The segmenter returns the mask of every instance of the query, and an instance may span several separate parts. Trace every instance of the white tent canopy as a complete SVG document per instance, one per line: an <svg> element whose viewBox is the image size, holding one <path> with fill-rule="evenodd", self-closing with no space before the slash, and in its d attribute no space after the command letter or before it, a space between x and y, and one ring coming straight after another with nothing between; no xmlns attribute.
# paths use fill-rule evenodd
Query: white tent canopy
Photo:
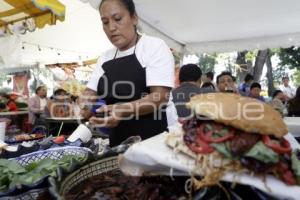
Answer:
<svg viewBox="0 0 300 200"><path fill-rule="evenodd" d="M300 0L254 0L250 1L232 0L221 1L215 0L135 0L138 14L140 18L139 25L144 33L160 37L165 40L170 47L180 51L201 52L223 52L248 49L260 49L276 47L288 47L294 45L300 45ZM98 57L103 52L112 46L103 32L99 15L97 5L101 0L60 0L66 7L66 18L63 23L59 22L54 26L49 26L34 32L8 38L0 38L0 65L8 67L31 66L32 64L43 63L72 62ZM10 57L1 58L1 54L14 55ZM22 49L22 42L25 42L25 49ZM92 3L93 8L86 2ZM33 45L29 44L37 44L41 47Z"/></svg>
<svg viewBox="0 0 300 200"><path fill-rule="evenodd" d="M14 35L0 38L0 68L18 68L26 66L37 66L41 64L63 63L70 62L79 62L99 57L102 52L112 47L112 46L102 30L100 18L98 11L94 9L88 4L83 3L78 0L60 0L66 7L66 14L64 22L57 22L57 24L53 26L47 26L42 29L39 29L31 33L29 32L24 35Z"/></svg>
<svg viewBox="0 0 300 200"><path fill-rule="evenodd" d="M22 35L21 40L25 42L25 47L30 49L27 51L23 51L24 58L24 62L41 61L45 63L68 62L75 62L81 60L85 60L97 58L104 51L112 47L112 46L102 30L100 18L98 11L92 8L87 4L82 3L81 1L69 0L60 0L66 7L66 14L64 23L59 22L54 26L49 26L45 28L29 34ZM40 45L42 51L38 51L38 46L29 45L31 43ZM33 59L29 55L33 52L36 57ZM46 48L47 47L54 47L54 49ZM27 46L26 43L29 43Z"/></svg>
<svg viewBox="0 0 300 200"><path fill-rule="evenodd" d="M214 0L135 0L138 14L142 22L141 24L143 29L150 33L153 32L156 36L159 31L162 36L173 40L172 47L175 43L184 47L188 50L200 52L221 52L250 49L280 47L287 47L300 44L300 0L254 0L250 1L236 0L225 0L227 1ZM99 0L89 0L93 7L97 7ZM86 2L87 0L81 0Z"/></svg>

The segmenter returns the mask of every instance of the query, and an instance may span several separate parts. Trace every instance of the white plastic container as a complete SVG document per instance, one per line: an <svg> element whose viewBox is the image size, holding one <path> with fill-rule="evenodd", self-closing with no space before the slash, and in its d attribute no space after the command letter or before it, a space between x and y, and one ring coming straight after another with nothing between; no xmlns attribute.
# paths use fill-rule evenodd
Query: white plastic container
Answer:
<svg viewBox="0 0 300 200"><path fill-rule="evenodd" d="M5 140L6 126L6 122L0 122L0 141L4 141Z"/></svg>
<svg viewBox="0 0 300 200"><path fill-rule="evenodd" d="M71 142L73 142L80 138L84 143L88 142L91 139L92 135L92 134L90 130L86 125L82 124L80 124L75 131L71 134L67 140Z"/></svg>

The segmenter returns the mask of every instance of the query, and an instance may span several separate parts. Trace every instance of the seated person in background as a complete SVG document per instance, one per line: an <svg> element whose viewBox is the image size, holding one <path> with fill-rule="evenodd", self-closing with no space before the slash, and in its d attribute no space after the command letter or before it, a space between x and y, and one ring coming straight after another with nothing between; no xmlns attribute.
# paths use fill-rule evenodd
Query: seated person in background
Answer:
<svg viewBox="0 0 300 200"><path fill-rule="evenodd" d="M284 93L280 90L275 90L272 97L273 97L272 101L270 103L271 106L276 110L283 116L284 116L285 108L285 97Z"/></svg>
<svg viewBox="0 0 300 200"><path fill-rule="evenodd" d="M250 92L250 87L253 81L254 81L254 77L250 74L247 74L244 79L244 82L241 84L240 85L238 89L239 89L239 93L244 96L248 96Z"/></svg>
<svg viewBox="0 0 300 200"><path fill-rule="evenodd" d="M213 83L211 82L206 82L202 84L201 88L205 90L207 89L211 91L215 92L215 87Z"/></svg>
<svg viewBox="0 0 300 200"><path fill-rule="evenodd" d="M295 95L296 92L294 87L292 87L289 83L289 77L283 77L282 80L283 85L282 86L281 90L282 90L286 98L286 100L292 99Z"/></svg>
<svg viewBox="0 0 300 200"><path fill-rule="evenodd" d="M204 88L209 85L213 85L213 90L216 91L217 89L217 87L215 83L213 82L214 78L214 73L211 71L208 72L204 74L206 75L203 77L202 78L202 82L201 89L203 85L206 84L205 86ZM205 83L209 83L207 84Z"/></svg>
<svg viewBox="0 0 300 200"><path fill-rule="evenodd" d="M51 117L71 117L73 116L72 103L71 96L63 89L58 89L54 92L52 100L48 103L47 107L49 111Z"/></svg>
<svg viewBox="0 0 300 200"><path fill-rule="evenodd" d="M171 92L172 97L171 98L174 104L179 118L182 118L191 116L191 112L190 110L186 108L185 104L189 101L191 97L197 94L204 93L204 90L200 88L201 82L202 71L201 71L200 67L195 64L188 64L181 67L179 72L179 76L180 86L175 89L174 88Z"/></svg>
<svg viewBox="0 0 300 200"><path fill-rule="evenodd" d="M226 71L223 72L217 76L217 83L218 91L221 92L233 93L237 93L237 88L235 86L234 78L230 72Z"/></svg>
<svg viewBox="0 0 300 200"><path fill-rule="evenodd" d="M265 101L264 97L260 96L261 89L261 85L259 83L255 82L251 84L250 88L250 92L249 97L250 97L254 98L263 102L265 102Z"/></svg>
<svg viewBox="0 0 300 200"><path fill-rule="evenodd" d="M60 134L67 135L72 134L72 133L78 126L77 120L73 123L69 123L63 124L63 118L73 118L74 114L73 107L73 101L71 95L66 91L63 89L58 89L56 90L55 90L51 100L48 104L47 107L48 111L49 109L49 114L51 118L57 118L55 123L51 123L49 134L55 135Z"/></svg>
<svg viewBox="0 0 300 200"><path fill-rule="evenodd" d="M17 111L19 110L16 103L16 99L18 98L18 95L13 93L9 95L8 98L7 104L6 104L8 108L8 111L14 112L12 111Z"/></svg>
<svg viewBox="0 0 300 200"><path fill-rule="evenodd" d="M47 95L47 88L44 86L41 86L37 87L35 92L36 94L35 96L30 98L28 102L28 107L29 111L28 116L28 120L29 124L34 125L36 118L44 117L46 117L42 115L45 115L45 107L46 107L48 102Z"/></svg>
<svg viewBox="0 0 300 200"><path fill-rule="evenodd" d="M208 82L213 83L214 75L214 73L210 71L211 72L208 72L204 75L206 75L206 81L204 82Z"/></svg>
<svg viewBox="0 0 300 200"><path fill-rule="evenodd" d="M288 112L288 116L295 117L300 117L300 87L298 87L296 91L296 93L295 97L289 100L288 103L288 109L287 107Z"/></svg>

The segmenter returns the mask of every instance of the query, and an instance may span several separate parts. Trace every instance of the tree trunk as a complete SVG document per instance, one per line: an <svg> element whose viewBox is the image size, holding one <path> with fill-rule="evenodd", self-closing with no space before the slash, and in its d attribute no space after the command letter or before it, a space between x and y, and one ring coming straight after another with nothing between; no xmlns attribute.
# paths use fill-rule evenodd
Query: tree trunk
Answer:
<svg viewBox="0 0 300 200"><path fill-rule="evenodd" d="M255 61L254 71L253 72L254 80L255 82L259 82L262 75L263 68L266 61L266 60L268 53L268 49L264 50L259 50Z"/></svg>
<svg viewBox="0 0 300 200"><path fill-rule="evenodd" d="M238 80L241 82L243 82L246 75L247 74L249 73L252 74L252 70L253 66L252 61L248 60L247 62L246 59L246 55L248 52L249 51L245 51L241 52L238 52L237 55L236 64L239 65L240 68L238 72L237 73Z"/></svg>
<svg viewBox="0 0 300 200"><path fill-rule="evenodd" d="M248 73L252 75L253 75L254 68L253 63L251 60L247 60L247 65Z"/></svg>
<svg viewBox="0 0 300 200"><path fill-rule="evenodd" d="M266 58L267 74L266 74L268 82L268 95L271 96L272 96L272 95L274 91L274 79L273 75L272 66L271 55L272 57L270 50L268 50L267 58Z"/></svg>
<svg viewBox="0 0 300 200"><path fill-rule="evenodd" d="M247 68L246 59L245 57L247 53L247 51L242 51L244 52L237 52L237 55L236 64L239 65L239 69L237 71L237 77L240 82L244 82L243 81L247 73Z"/></svg>

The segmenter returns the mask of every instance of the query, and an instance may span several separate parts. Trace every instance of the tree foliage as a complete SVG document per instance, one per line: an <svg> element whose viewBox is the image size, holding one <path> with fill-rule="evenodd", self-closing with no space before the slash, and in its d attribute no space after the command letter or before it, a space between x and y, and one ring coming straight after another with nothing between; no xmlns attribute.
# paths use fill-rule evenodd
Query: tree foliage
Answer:
<svg viewBox="0 0 300 200"><path fill-rule="evenodd" d="M182 57L182 54L177 51L173 49L171 49L172 53L174 57L175 65L179 65Z"/></svg>
<svg viewBox="0 0 300 200"><path fill-rule="evenodd" d="M278 66L277 67L274 71L274 81L277 83L275 84L280 84L281 82L282 77L287 76L289 70L294 69L299 69L300 71L300 48L298 47L289 47L291 48L287 48L273 49L274 54L278 56L279 60Z"/></svg>
<svg viewBox="0 0 300 200"><path fill-rule="evenodd" d="M293 80L295 84L295 85L300 86L300 70L297 70L293 75Z"/></svg>
<svg viewBox="0 0 300 200"><path fill-rule="evenodd" d="M255 60L258 53L258 50L255 50L251 51L247 51L245 57L245 61L248 62L252 62L252 64Z"/></svg>
<svg viewBox="0 0 300 200"><path fill-rule="evenodd" d="M198 54L199 60L199 65L201 68L203 73L206 73L210 71L214 72L214 68L217 63L217 54L200 54L199 56Z"/></svg>
<svg viewBox="0 0 300 200"><path fill-rule="evenodd" d="M280 52L279 50L278 54L280 61L279 65L283 67L288 67L289 69L293 69L295 68L300 69L300 48L298 47L289 47L291 48L280 49Z"/></svg>
<svg viewBox="0 0 300 200"><path fill-rule="evenodd" d="M0 85L2 85L4 81L7 81L7 77L5 73L0 73Z"/></svg>

